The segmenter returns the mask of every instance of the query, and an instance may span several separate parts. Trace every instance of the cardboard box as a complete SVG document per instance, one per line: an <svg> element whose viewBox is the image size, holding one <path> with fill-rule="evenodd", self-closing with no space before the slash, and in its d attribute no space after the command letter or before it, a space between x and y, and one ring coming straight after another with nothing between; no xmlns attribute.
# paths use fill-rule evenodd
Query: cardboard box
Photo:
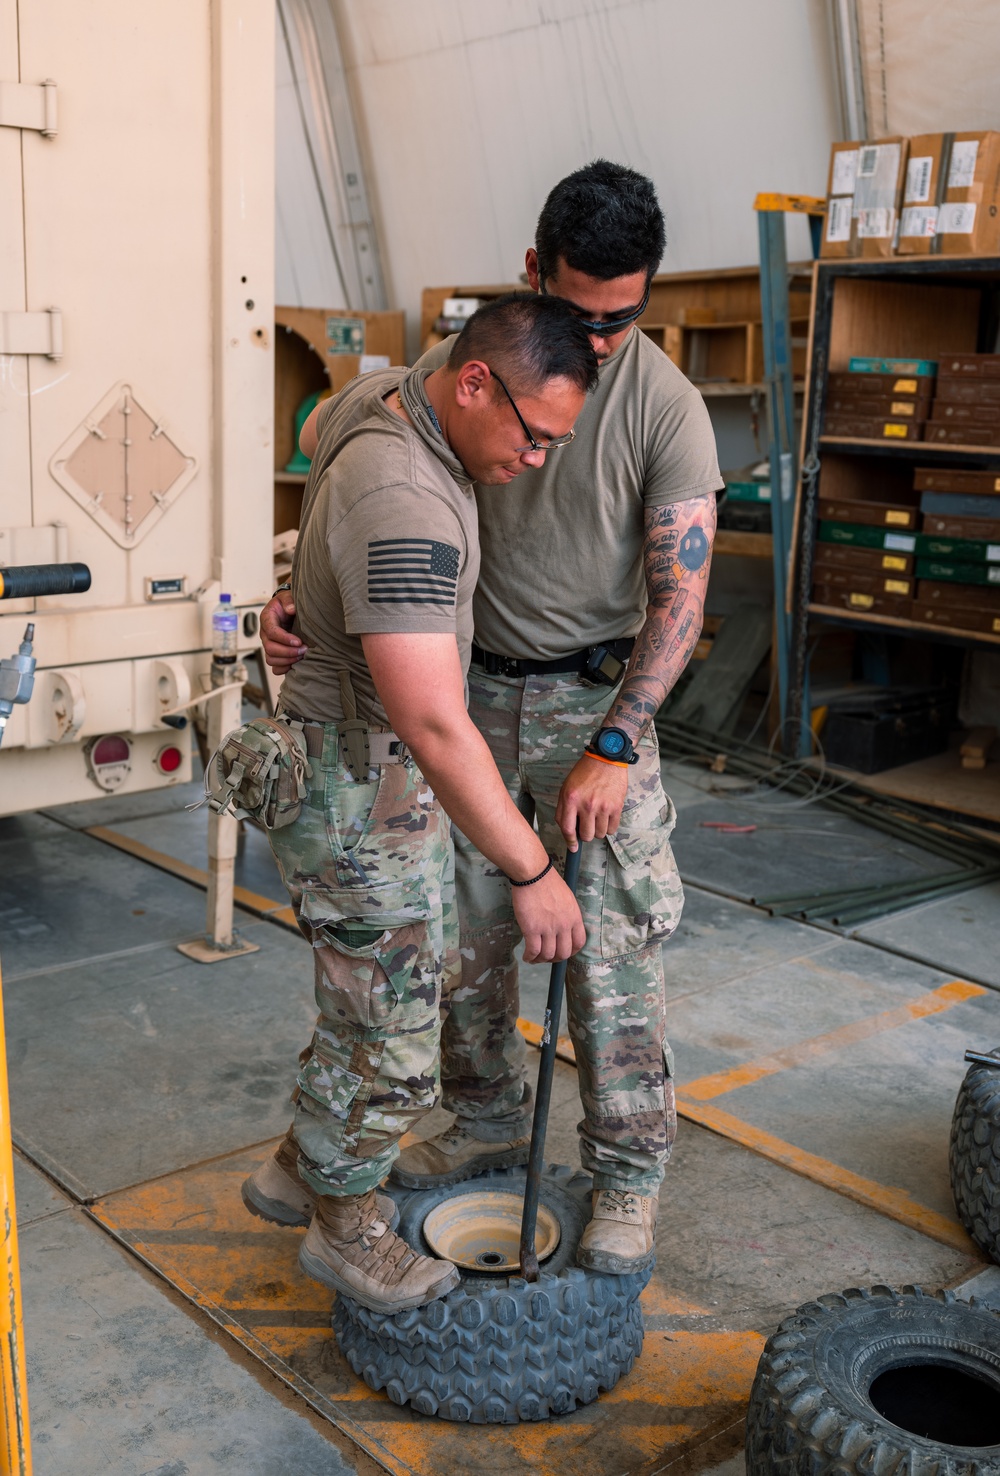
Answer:
<svg viewBox="0 0 1000 1476"><path fill-rule="evenodd" d="M917 402L929 401L934 392L934 376L904 376L888 373L835 371L829 374L827 380L827 395L843 395L857 398L878 397L884 399L911 399Z"/></svg>
<svg viewBox="0 0 1000 1476"><path fill-rule="evenodd" d="M918 580L927 580L935 582L952 582L964 585L977 585L1000 586L1000 564L975 563L931 558L918 558L916 564L916 573Z"/></svg>
<svg viewBox="0 0 1000 1476"><path fill-rule="evenodd" d="M898 532L857 524L835 521L823 521L819 523L817 537L819 542L852 546L905 554L915 554L917 534L910 532Z"/></svg>
<svg viewBox="0 0 1000 1476"><path fill-rule="evenodd" d="M813 572L818 581L822 570L837 568L851 569L863 572L880 572L893 573L906 576L912 574L914 567L914 559L912 555L885 552L880 550L823 543L816 543L815 548Z"/></svg>
<svg viewBox="0 0 1000 1476"><path fill-rule="evenodd" d="M969 607L1000 614L1000 590L986 587L965 587L960 584L919 580L917 587L917 599L922 603L951 608L960 608Z"/></svg>
<svg viewBox="0 0 1000 1476"><path fill-rule="evenodd" d="M1000 494L1000 473L992 471L980 471L943 467L939 468L917 468L914 477L914 490L931 493L954 493L974 496ZM924 511L939 510L947 510L936 506L924 508L922 499L921 505ZM961 515L976 515L971 513Z"/></svg>
<svg viewBox="0 0 1000 1476"><path fill-rule="evenodd" d="M1000 354L990 353L955 353L940 361L940 371L944 376L965 379L971 377L979 379L1000 380Z"/></svg>
<svg viewBox="0 0 1000 1476"><path fill-rule="evenodd" d="M914 601L912 616L914 620L924 623L952 629L1000 634L1000 615L994 612L968 607L951 607L925 603L918 600Z"/></svg>
<svg viewBox="0 0 1000 1476"><path fill-rule="evenodd" d="M914 441L925 439L923 433L925 421L921 420L897 419L878 419L868 416L833 414L827 413L824 417L822 435L860 439Z"/></svg>
<svg viewBox="0 0 1000 1476"><path fill-rule="evenodd" d="M920 509L922 513L947 517L1000 519L1000 495L991 496L950 492L921 492L920 497Z"/></svg>
<svg viewBox="0 0 1000 1476"><path fill-rule="evenodd" d="M916 536L916 552L918 559L930 557L954 561L977 563L1000 564L1000 543L992 543L988 541L948 538L922 532Z"/></svg>
<svg viewBox="0 0 1000 1476"><path fill-rule="evenodd" d="M922 439L929 443L943 443L957 445L995 447L1000 439L1000 428L995 424L970 423L954 424L944 424L928 421L923 428Z"/></svg>
<svg viewBox="0 0 1000 1476"><path fill-rule="evenodd" d="M933 380L938 371L938 361L919 358L910 359L887 357L863 356L851 356L849 360L849 371L852 375L873 374L921 378ZM933 389L933 383L927 387L929 394Z"/></svg>
<svg viewBox="0 0 1000 1476"><path fill-rule="evenodd" d="M1000 132L924 134L910 139L896 253L903 255L997 255L1000 246Z"/></svg>
<svg viewBox="0 0 1000 1476"><path fill-rule="evenodd" d="M932 403L930 398L919 398L911 396L897 397L886 395L835 393L827 393L824 404L825 413L884 419L904 418L922 422L928 418ZM979 411L983 407L966 405L962 407L966 411ZM995 407L1000 414L1000 403ZM856 376L859 380L865 376Z"/></svg>
<svg viewBox="0 0 1000 1476"><path fill-rule="evenodd" d="M923 515L922 533L940 537L978 540L1000 542L1000 519Z"/></svg>
<svg viewBox="0 0 1000 1476"><path fill-rule="evenodd" d="M873 501L854 501L846 499L819 498L819 517L825 521L881 527L916 528L919 515L918 508L901 504L880 503Z"/></svg>
<svg viewBox="0 0 1000 1476"><path fill-rule="evenodd" d="M823 258L852 257L888 257L892 255L905 177L908 140L900 136L863 143L853 142L833 144L828 182L827 207L821 252Z"/></svg>
<svg viewBox="0 0 1000 1476"><path fill-rule="evenodd" d="M814 583L832 590L848 589L856 592L907 598L912 598L914 591L914 579L908 576L830 567L815 567L814 572Z"/></svg>
<svg viewBox="0 0 1000 1476"><path fill-rule="evenodd" d="M949 403L992 405L1000 406L1000 378L994 379L982 377L959 377L941 374L937 382L937 400Z"/></svg>
<svg viewBox="0 0 1000 1476"><path fill-rule="evenodd" d="M898 618L909 618L912 606L912 599L883 595L857 589L841 589L823 584L815 584L812 593L813 603L831 607L841 607L860 613L888 615Z"/></svg>
<svg viewBox="0 0 1000 1476"><path fill-rule="evenodd" d="M985 425L1000 425L1000 401L993 403L970 403L945 401L939 395L933 403L930 418L933 423L942 424L954 424L977 423Z"/></svg>

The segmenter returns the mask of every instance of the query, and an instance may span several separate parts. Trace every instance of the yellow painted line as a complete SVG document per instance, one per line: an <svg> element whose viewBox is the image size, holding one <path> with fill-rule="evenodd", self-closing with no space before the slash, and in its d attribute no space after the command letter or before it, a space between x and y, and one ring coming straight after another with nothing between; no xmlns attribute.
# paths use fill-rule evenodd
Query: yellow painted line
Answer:
<svg viewBox="0 0 1000 1476"><path fill-rule="evenodd" d="M142 842L105 827L97 826L87 828L85 833L206 890L209 878L207 872L177 858L152 848ZM285 903L261 895L237 885L234 889L234 897L237 904L247 910L297 931L298 927L291 908Z"/></svg>
<svg viewBox="0 0 1000 1476"><path fill-rule="evenodd" d="M748 1085L772 1074L805 1064L820 1055L848 1046L919 1019L942 1012L957 1004L988 992L982 986L955 979L897 1008L857 1021L827 1033L807 1039L758 1059L687 1083L679 1088L689 1100L706 1101Z"/></svg>
<svg viewBox="0 0 1000 1476"><path fill-rule="evenodd" d="M543 1033L543 1027L533 1022L520 1017L517 1022L518 1028L528 1043L536 1047L541 1048ZM557 1038L556 1057L574 1066L576 1065L575 1049L570 1037L562 1036Z"/></svg>
<svg viewBox="0 0 1000 1476"><path fill-rule="evenodd" d="M680 1116L729 1139L797 1173L839 1193L937 1241L978 1259L984 1259L958 1222L917 1202L904 1190L880 1184L786 1142L712 1106L691 1102L678 1097L677 1110Z"/></svg>

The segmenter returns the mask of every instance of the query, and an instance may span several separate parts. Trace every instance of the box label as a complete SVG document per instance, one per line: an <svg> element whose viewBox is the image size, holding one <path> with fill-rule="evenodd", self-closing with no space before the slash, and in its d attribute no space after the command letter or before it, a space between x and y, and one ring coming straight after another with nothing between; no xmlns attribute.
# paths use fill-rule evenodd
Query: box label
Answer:
<svg viewBox="0 0 1000 1476"><path fill-rule="evenodd" d="M916 546L916 539L914 534L907 535L892 533L884 535L884 547L899 552L912 553Z"/></svg>
<svg viewBox="0 0 1000 1476"><path fill-rule="evenodd" d="M831 190L831 195L840 196L853 194L857 172L859 151L855 149L835 152L833 156Z"/></svg>
<svg viewBox="0 0 1000 1476"><path fill-rule="evenodd" d="M1000 567L992 566L987 569L987 583L1000 583Z"/></svg>
<svg viewBox="0 0 1000 1476"><path fill-rule="evenodd" d="M841 198L831 198L828 204L826 241L831 242L845 242L850 239L851 227L852 197L848 196Z"/></svg>
<svg viewBox="0 0 1000 1476"><path fill-rule="evenodd" d="M365 350L365 323L364 319L350 318L328 317L326 329L328 344L328 355L362 355Z"/></svg>
<svg viewBox="0 0 1000 1476"><path fill-rule="evenodd" d="M900 233L901 237L933 237L937 230L938 210L937 206L904 207L901 216Z"/></svg>
<svg viewBox="0 0 1000 1476"><path fill-rule="evenodd" d="M849 605L854 608L870 609L874 604L874 597L869 594L851 592L848 597Z"/></svg>
<svg viewBox="0 0 1000 1476"><path fill-rule="evenodd" d="M908 428L905 424L889 422L883 424L883 438L898 438L907 439Z"/></svg>
<svg viewBox="0 0 1000 1476"><path fill-rule="evenodd" d="M986 562L1000 562L1000 545L988 544L986 552Z"/></svg>
<svg viewBox="0 0 1000 1476"><path fill-rule="evenodd" d="M890 409L893 415L913 416L916 408L915 401L895 401L891 403Z"/></svg>
<svg viewBox="0 0 1000 1476"><path fill-rule="evenodd" d="M974 231L977 207L975 203L945 203L940 208L938 216L937 234L970 234Z"/></svg>
<svg viewBox="0 0 1000 1476"><path fill-rule="evenodd" d="M857 210L858 238L877 239L890 237L893 232L895 213L894 209L883 207L872 207Z"/></svg>
<svg viewBox="0 0 1000 1476"><path fill-rule="evenodd" d="M908 581L887 579L884 584L885 593L893 593L907 596L911 590Z"/></svg>
<svg viewBox="0 0 1000 1476"><path fill-rule="evenodd" d="M996 633L1000 632L1000 619L994 617L992 621L992 631Z"/></svg>
<svg viewBox="0 0 1000 1476"><path fill-rule="evenodd" d="M907 526L909 521L909 514L901 511L893 510L888 510L885 515L885 525Z"/></svg>
<svg viewBox="0 0 1000 1476"><path fill-rule="evenodd" d="M893 386L893 392L898 393L907 393L916 394L918 389L918 383L916 379L898 379Z"/></svg>
<svg viewBox="0 0 1000 1476"><path fill-rule="evenodd" d="M911 157L908 163L904 198L907 203L926 203L930 197L930 184L933 160L931 156Z"/></svg>
<svg viewBox="0 0 1000 1476"><path fill-rule="evenodd" d="M947 185L948 189L970 187L974 180L979 144L977 140L965 140L953 142Z"/></svg>
<svg viewBox="0 0 1000 1476"><path fill-rule="evenodd" d="M883 569L894 570L902 572L906 572L906 562L903 558L891 555L884 555L881 561Z"/></svg>

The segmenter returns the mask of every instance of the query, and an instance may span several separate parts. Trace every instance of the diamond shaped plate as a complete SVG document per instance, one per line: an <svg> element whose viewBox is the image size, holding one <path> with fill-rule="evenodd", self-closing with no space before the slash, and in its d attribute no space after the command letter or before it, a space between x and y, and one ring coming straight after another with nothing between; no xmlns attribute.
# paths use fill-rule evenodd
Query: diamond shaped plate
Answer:
<svg viewBox="0 0 1000 1476"><path fill-rule="evenodd" d="M135 547L169 508L197 472L197 459L185 454L166 431L160 418L139 401L130 383L117 383L55 454L49 468L56 482L74 498L117 544L125 548Z"/></svg>

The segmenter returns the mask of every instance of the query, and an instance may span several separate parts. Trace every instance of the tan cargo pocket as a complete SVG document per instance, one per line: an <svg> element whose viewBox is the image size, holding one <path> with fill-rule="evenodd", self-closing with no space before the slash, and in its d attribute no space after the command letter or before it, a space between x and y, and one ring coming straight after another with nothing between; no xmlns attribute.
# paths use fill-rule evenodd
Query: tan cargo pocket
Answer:
<svg viewBox="0 0 1000 1476"><path fill-rule="evenodd" d="M637 806L634 815L625 814L630 826L608 836L601 924L601 954L605 960L640 951L651 943L667 939L679 923L683 905L683 889L669 841L676 819L673 803L665 797L651 815L647 806Z"/></svg>
<svg viewBox="0 0 1000 1476"><path fill-rule="evenodd" d="M323 1002L321 1008L331 1021L340 1019L366 1031L387 1029L404 1023L397 1018L402 1012L399 1008L423 946L427 926L424 921L378 933L373 941L353 946L345 939L354 931L335 923L315 928L313 944L320 973L317 979L317 992Z"/></svg>

